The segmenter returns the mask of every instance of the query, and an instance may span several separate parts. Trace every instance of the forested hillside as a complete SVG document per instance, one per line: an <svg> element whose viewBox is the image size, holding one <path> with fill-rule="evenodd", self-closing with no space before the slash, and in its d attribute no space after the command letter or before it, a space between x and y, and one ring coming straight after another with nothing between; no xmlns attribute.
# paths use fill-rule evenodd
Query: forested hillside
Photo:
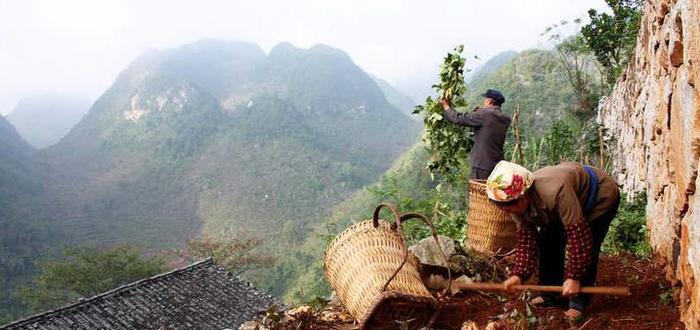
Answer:
<svg viewBox="0 0 700 330"><path fill-rule="evenodd" d="M388 102L398 109L399 109L401 113L407 114L411 113L413 109L417 103L413 100L406 94L399 90L398 90L386 81L382 79L377 77L373 77L378 86L380 87L384 94Z"/></svg>
<svg viewBox="0 0 700 330"><path fill-rule="evenodd" d="M481 105L481 99L479 95L488 88L500 90L506 98L503 110L512 114L519 103L522 113L521 122L525 128L535 133L540 134L554 122L558 120L569 119L576 106L576 95L570 85L563 65L556 52L552 51L535 49L524 51L503 64L498 70L494 70L486 78L477 72L471 85L468 98L470 105ZM510 54L506 52L503 56Z"/></svg>
<svg viewBox="0 0 700 330"><path fill-rule="evenodd" d="M31 197L42 192L42 184L36 176L37 172L32 162L33 148L26 143L15 129L4 117L0 116L0 315L4 311L15 311L19 309L10 303L10 290L16 284L18 279L30 272L33 267L33 262L28 256L34 255L43 248L43 242L48 237L46 224L39 221L41 218Z"/></svg>
<svg viewBox="0 0 700 330"><path fill-rule="evenodd" d="M7 216L2 224L13 228L41 223L45 231L55 233L41 242L58 251L62 245L86 245L109 246L126 241L137 242L153 250L181 246L189 239L202 235L225 237L254 237L268 240L261 252L277 257L282 248L275 239L283 227L292 228L302 241L306 231L323 221L331 207L363 186L375 181L418 136L420 125L389 103L379 86L342 51L322 45L303 50L288 44L279 44L267 54L252 43L205 40L174 49L147 52L121 73L114 83L93 105L89 112L68 135L56 144L29 157L34 165L40 187L12 205L32 204L27 217ZM3 230L0 239L13 239L12 249L25 251L12 256L31 263L46 252L30 241L13 242L19 236ZM13 278L26 277L32 269L24 269Z"/></svg>
<svg viewBox="0 0 700 330"><path fill-rule="evenodd" d="M509 62L518 55L518 52L510 50L499 53L489 59L484 63L472 72L472 74L467 76L468 81L470 85L475 86L480 86L487 79L488 79L493 72L499 69L505 64Z"/></svg>
<svg viewBox="0 0 700 330"><path fill-rule="evenodd" d="M274 233L286 220L301 226L323 219L324 205L332 204L350 192L370 182L386 169L388 165L417 135L417 125L390 106L376 84L341 51L320 45L306 51L287 44L278 45L266 56L253 44L206 41L176 49L145 55L124 72L79 125L61 142L46 151L49 209L66 225L73 224L77 241L114 242L133 235L157 245L172 245L199 232L202 225L207 233L235 230L263 236Z"/></svg>

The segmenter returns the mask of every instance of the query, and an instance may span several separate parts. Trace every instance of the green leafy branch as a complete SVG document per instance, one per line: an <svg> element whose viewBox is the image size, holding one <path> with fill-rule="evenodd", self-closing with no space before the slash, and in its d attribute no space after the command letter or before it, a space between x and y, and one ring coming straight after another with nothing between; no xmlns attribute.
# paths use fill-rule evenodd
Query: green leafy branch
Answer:
<svg viewBox="0 0 700 330"><path fill-rule="evenodd" d="M465 168L468 153L473 145L473 132L462 128L449 122L443 118L443 110L438 100L443 98L451 101L452 107L462 107L466 106L465 96L467 88L464 78L465 58L461 56L464 48L462 44L446 55L443 63L440 67L440 82L431 87L437 91L438 98L426 97L425 104L415 107L413 114L423 113L424 117L425 131L424 140L434 154L426 167L430 172L434 181L436 176L441 176L444 180L451 183L456 181L461 169Z"/></svg>

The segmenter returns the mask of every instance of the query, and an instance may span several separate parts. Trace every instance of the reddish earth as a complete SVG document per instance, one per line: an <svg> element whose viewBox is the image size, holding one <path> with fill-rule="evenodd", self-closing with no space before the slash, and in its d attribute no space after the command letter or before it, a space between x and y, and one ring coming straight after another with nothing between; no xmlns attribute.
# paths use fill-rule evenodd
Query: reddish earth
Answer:
<svg viewBox="0 0 700 330"><path fill-rule="evenodd" d="M640 260L628 255L602 257L599 266L598 285L604 286L629 285L633 293L631 297L595 296L585 318L572 322L563 316L563 308L557 307L536 308L537 322L536 329L671 329L686 329L680 321L680 314L678 308L678 298L671 287L670 283L666 280L662 269L654 266L647 260ZM504 313L504 306L497 303L472 315L471 319L481 326L486 325L491 317ZM509 297L508 305L524 310L524 304L517 296ZM511 328L515 328L515 323L509 320L508 324Z"/></svg>
<svg viewBox="0 0 700 330"><path fill-rule="evenodd" d="M605 296L598 296L594 298L585 318L575 321L568 321L563 314L563 307L545 307L535 308L530 316L526 316L526 305L522 295L514 295L506 298L493 294L471 294L465 298L468 308L464 311L465 319L474 321L478 329L485 328L489 322L495 321L488 329L623 329L685 329L683 324L679 321L678 298L670 284L664 277L662 269L653 265L650 261L637 259L629 255L603 256L599 266L598 285L612 286L617 285L628 285L632 288L633 296L620 298ZM353 329L352 323L328 322L322 321L318 312L289 319L272 328L281 329ZM461 329L461 322L454 322L444 327ZM500 320L498 315L511 315Z"/></svg>

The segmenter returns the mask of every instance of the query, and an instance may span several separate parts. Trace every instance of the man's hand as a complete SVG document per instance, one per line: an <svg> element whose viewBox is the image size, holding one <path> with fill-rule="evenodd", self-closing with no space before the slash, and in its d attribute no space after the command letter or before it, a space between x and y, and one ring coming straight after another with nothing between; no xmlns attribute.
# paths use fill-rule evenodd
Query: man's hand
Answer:
<svg viewBox="0 0 700 330"><path fill-rule="evenodd" d="M516 275L512 275L502 283L506 291L511 292L513 291L512 288L515 285L519 285L523 282L522 281L520 277Z"/></svg>
<svg viewBox="0 0 700 330"><path fill-rule="evenodd" d="M578 280L570 279L566 279L566 280L563 285L562 296L575 296L580 293L580 281Z"/></svg>
<svg viewBox="0 0 700 330"><path fill-rule="evenodd" d="M444 98L441 98L439 102L442 107L445 110L447 110L452 107L451 106L450 101Z"/></svg>

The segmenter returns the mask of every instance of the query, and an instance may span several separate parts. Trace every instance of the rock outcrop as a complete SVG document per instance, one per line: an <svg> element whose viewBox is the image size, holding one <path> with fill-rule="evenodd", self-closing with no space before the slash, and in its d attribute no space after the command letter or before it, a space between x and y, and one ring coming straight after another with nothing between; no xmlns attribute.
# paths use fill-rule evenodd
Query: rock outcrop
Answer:
<svg viewBox="0 0 700 330"><path fill-rule="evenodd" d="M700 281L695 280L700 277L700 192L696 191L698 184L698 164L700 160L700 0L652 0L646 2L634 56L622 77L618 81L611 96L601 103L599 120L609 130L615 141L611 151L614 176L630 195L644 190L648 193L647 220L651 243L657 257L666 267L668 278L681 286L681 317L689 329L700 329Z"/></svg>

